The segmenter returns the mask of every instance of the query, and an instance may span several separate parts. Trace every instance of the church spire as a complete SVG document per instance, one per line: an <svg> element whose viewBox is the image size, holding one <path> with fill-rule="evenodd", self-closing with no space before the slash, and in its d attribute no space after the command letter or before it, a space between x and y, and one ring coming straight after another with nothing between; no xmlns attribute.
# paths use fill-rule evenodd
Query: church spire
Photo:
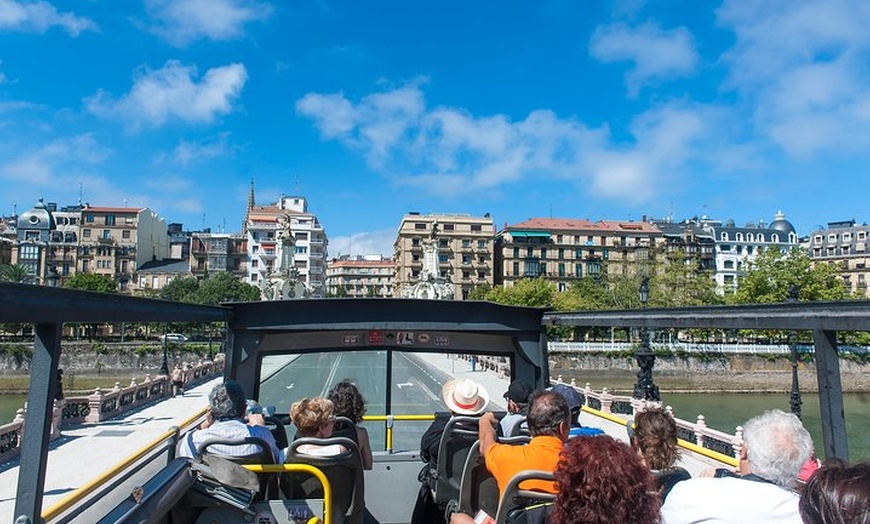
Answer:
<svg viewBox="0 0 870 524"><path fill-rule="evenodd" d="M248 223L250 214L255 204L254 187L254 180L252 176L251 180L249 193L248 198L246 211L244 221L242 228L243 233L247 232Z"/></svg>

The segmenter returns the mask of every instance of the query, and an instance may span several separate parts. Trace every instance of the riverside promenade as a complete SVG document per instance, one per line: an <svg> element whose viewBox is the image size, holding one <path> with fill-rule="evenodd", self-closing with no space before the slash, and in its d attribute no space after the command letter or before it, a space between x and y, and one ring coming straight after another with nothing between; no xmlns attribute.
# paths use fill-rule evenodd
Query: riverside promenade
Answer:
<svg viewBox="0 0 870 524"><path fill-rule="evenodd" d="M62 438L52 441L48 459L43 506L43 512L65 499L74 491L90 483L139 450L163 436L171 427L180 425L206 408L208 391L222 379L217 377L190 389L182 396L167 399L131 412L121 417L93 424L85 424L62 430ZM448 375L458 378L471 378L483 386L490 394L490 410L505 411L503 395L509 384L508 378L494 371L472 370L469 361L440 354L426 355L426 360ZM20 460L15 459L0 465L0 522L13 522ZM587 426L597 427L619 440L627 442L627 432L618 415L604 418L585 412L581 416L581 423ZM699 455L684 452L681 464L694 475L707 468L722 465Z"/></svg>

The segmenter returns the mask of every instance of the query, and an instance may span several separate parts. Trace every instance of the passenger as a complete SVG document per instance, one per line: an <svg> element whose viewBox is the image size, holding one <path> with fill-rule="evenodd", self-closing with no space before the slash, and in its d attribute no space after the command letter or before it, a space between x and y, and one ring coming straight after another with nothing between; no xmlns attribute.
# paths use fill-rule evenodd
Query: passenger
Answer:
<svg viewBox="0 0 870 524"><path fill-rule="evenodd" d="M640 457L626 445L606 435L575 438L568 441L554 472L557 491L555 502L548 504L541 504L512 514L508 518L508 524L656 524L660 522L658 498L655 494L650 473ZM468 515L457 513L451 518L451 524L471 524L475 521Z"/></svg>
<svg viewBox="0 0 870 524"><path fill-rule="evenodd" d="M773 409L751 419L744 426L744 443L741 449L737 473L722 469L704 474L722 478L694 478L680 482L674 486L662 508L663 519L668 524L707 522L732 523L763 522L767 524L800 523L797 493L793 493L801 467L809 457L813 446L811 437L796 416Z"/></svg>
<svg viewBox="0 0 870 524"><path fill-rule="evenodd" d="M563 384L557 384L549 388L549 390L559 394L564 397L568 406L570 413L570 419L571 427L569 431L569 438L580 436L590 436L603 434L605 432L599 428L590 427L581 425L579 419L582 407L582 401L580 396L574 387Z"/></svg>
<svg viewBox="0 0 870 524"><path fill-rule="evenodd" d="M634 420L634 428L630 420L627 426L631 446L642 458L653 474L654 482L662 501L664 501L672 488L678 482L691 478L690 473L683 468L675 465L679 458L679 449L677 439L677 428L676 423L672 416L659 408L651 408L637 414Z"/></svg>
<svg viewBox="0 0 870 524"><path fill-rule="evenodd" d="M559 394L549 391L536 391L531 395L527 420L532 439L526 446L515 446L497 443L495 427L498 423L492 412L487 412L482 416L479 426L480 451L485 460L486 467L494 475L501 495L513 476L524 470L535 470L554 471L570 429L569 410L564 398ZM529 480L520 484L523 488L555 493L555 488L552 482L539 480Z"/></svg>
<svg viewBox="0 0 870 524"><path fill-rule="evenodd" d="M521 434L521 427L524 423L527 415L529 395L533 392L533 388L524 381L517 379L512 382L504 394L507 404L507 413L501 420L499 424L499 435L509 437L515 436Z"/></svg>
<svg viewBox="0 0 870 524"><path fill-rule="evenodd" d="M419 477L422 484L419 490L411 520L411 524L444 524L444 509L438 507L432 496L432 483L431 472L437 470L438 453L441 437L448 422L452 415L477 416L484 412L489 402L488 392L481 386L472 380L468 379L453 379L448 381L443 385L441 393L442 400L450 411L449 413L439 412L435 414L435 419L421 438L421 459L427 463L421 471Z"/></svg>
<svg viewBox="0 0 870 524"><path fill-rule="evenodd" d="M206 418L198 430L191 432L179 443L177 455L184 457L195 457L198 445L208 440L216 438L227 439L242 439L248 437L259 437L268 444L276 462L280 462L280 454L272 434L265 424L263 414L250 414L246 423L244 418L247 410L246 396L241 384L232 380L228 380L223 383L216 385L209 394L209 406ZM259 446L250 445L229 446L215 445L208 448L211 453L229 456L247 456L260 452Z"/></svg>
<svg viewBox="0 0 870 524"><path fill-rule="evenodd" d="M304 398L291 404L290 415L291 421L296 427L301 437L306 438L328 438L332 436L335 421L333 403L329 400L322 397ZM302 444L295 449L298 453L316 456L335 456L346 452L347 448L340 444L321 445L315 444Z"/></svg>
<svg viewBox="0 0 870 524"><path fill-rule="evenodd" d="M328 393L328 399L334 404L335 416L347 417L355 424L351 427L333 430L333 436L346 436L358 444L364 470L371 470L373 465L372 451L368 434L366 428L360 425L366 412L365 400L354 383L350 379L345 379L335 385Z"/></svg>
<svg viewBox="0 0 870 524"><path fill-rule="evenodd" d="M870 462L862 462L849 467L839 459L827 460L812 476L803 489L799 504L800 514L804 524L870 524Z"/></svg>

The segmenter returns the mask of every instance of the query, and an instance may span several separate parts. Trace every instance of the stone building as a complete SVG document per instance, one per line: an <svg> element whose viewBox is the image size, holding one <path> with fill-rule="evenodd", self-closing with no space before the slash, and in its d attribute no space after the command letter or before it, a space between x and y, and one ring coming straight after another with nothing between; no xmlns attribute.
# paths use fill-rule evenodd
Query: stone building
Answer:
<svg viewBox="0 0 870 524"><path fill-rule="evenodd" d="M664 243L662 232L648 221L591 221L583 219L533 218L520 223L504 227L495 237L495 285L510 287L523 278L544 278L555 282L559 291L566 291L574 281L585 276L597 277L606 271L610 274L628 276L639 273L649 273L648 265L655 261Z"/></svg>
<svg viewBox="0 0 870 524"><path fill-rule="evenodd" d="M326 273L326 286L327 296L356 298L371 297L393 297L393 274L395 267L394 260L378 255L351 257L346 256L339 259L333 259L328 263Z"/></svg>
<svg viewBox="0 0 870 524"><path fill-rule="evenodd" d="M247 258L247 236L237 233L212 233L206 230L205 232L191 232L189 252L189 271L195 276L204 277L209 273L228 271L238 278L245 281L248 267Z"/></svg>
<svg viewBox="0 0 870 524"><path fill-rule="evenodd" d="M868 296L868 282L870 282L870 251L868 247L868 236L870 236L870 227L866 224L858 224L853 220L829 222L827 228L817 229L810 234L806 248L810 257L814 263L824 263L836 265L845 284L852 294Z"/></svg>
<svg viewBox="0 0 870 524"><path fill-rule="evenodd" d="M403 216L395 243L395 269L393 285L393 296L400 297L409 289L423 280L440 279L450 285L453 299L466 299L471 290L480 285L493 286L493 222L489 214L479 217L463 214L422 214L412 212ZM427 253L435 259L425 265ZM437 274L431 274L427 267L437 268ZM433 246L428 250L424 248L428 245Z"/></svg>

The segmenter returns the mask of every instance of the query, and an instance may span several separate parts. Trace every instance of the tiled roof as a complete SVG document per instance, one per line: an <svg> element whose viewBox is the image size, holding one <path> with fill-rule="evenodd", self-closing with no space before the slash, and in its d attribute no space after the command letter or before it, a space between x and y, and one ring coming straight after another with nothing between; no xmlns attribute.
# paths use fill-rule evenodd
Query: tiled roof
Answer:
<svg viewBox="0 0 870 524"><path fill-rule="evenodd" d="M587 231L620 232L661 233L661 231L649 222L602 220L595 222L585 219L543 218L531 218L525 221L505 227L505 231L516 230L539 230L556 231L560 230L567 231Z"/></svg>
<svg viewBox="0 0 870 524"><path fill-rule="evenodd" d="M102 207L90 206L82 209L82 212L99 212L122 213L137 213L146 208L143 207L134 208L124 207Z"/></svg>
<svg viewBox="0 0 870 524"><path fill-rule="evenodd" d="M165 259L163 260L149 261L141 265L137 271L137 272L172 273L189 273L189 260L185 259Z"/></svg>
<svg viewBox="0 0 870 524"><path fill-rule="evenodd" d="M328 267L392 267L395 262L391 259L387 260L333 260L328 263Z"/></svg>

